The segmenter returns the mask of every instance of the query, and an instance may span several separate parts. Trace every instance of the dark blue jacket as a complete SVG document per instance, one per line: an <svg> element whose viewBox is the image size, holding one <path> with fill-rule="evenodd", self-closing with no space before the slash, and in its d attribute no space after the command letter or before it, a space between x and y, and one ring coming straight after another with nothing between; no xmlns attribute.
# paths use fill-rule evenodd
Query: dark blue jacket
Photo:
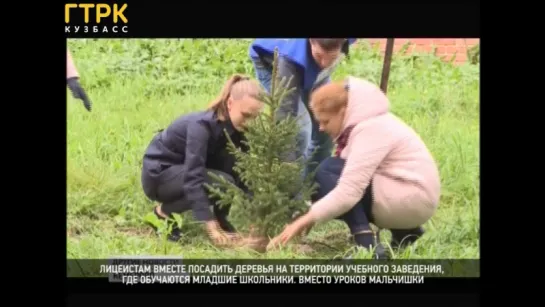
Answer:
<svg viewBox="0 0 545 307"><path fill-rule="evenodd" d="M223 130L227 131L235 145L240 146L242 138L242 133L236 131L230 121L220 121L213 111L202 111L181 116L172 122L169 127L157 134L152 140L145 153L143 163L143 170L149 178L158 177L157 170L174 165L183 165L184 171L183 194L190 203L193 210L208 210L209 200L204 185L208 169L218 170L233 176L236 182L240 182L233 170L235 159L227 150L227 139Z"/></svg>
<svg viewBox="0 0 545 307"><path fill-rule="evenodd" d="M249 49L249 54L252 59L257 59L262 56L272 56L276 47L278 48L279 56L285 57L300 68L301 68L304 75L302 79L303 83L302 85L304 90L311 90L321 69L317 64L312 57L309 44L309 40L307 38L295 39L277 39L265 38L254 40ZM356 40L355 38L349 38L348 41L349 45L353 44Z"/></svg>

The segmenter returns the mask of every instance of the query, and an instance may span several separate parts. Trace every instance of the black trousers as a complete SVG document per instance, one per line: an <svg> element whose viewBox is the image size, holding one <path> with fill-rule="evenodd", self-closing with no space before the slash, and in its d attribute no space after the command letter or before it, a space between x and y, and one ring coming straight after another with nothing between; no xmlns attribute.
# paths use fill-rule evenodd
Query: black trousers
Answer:
<svg viewBox="0 0 545 307"><path fill-rule="evenodd" d="M183 165L175 165L161 171L157 174L153 175L144 170L142 174L142 183L143 189L147 197L162 204L161 207L162 212L170 216L174 213L179 214L192 210L191 204L186 200L183 192L184 178ZM224 220L229 213L229 206L224 206L220 207L215 204L215 199L210 197L210 203L213 208L213 213L218 220ZM212 220L212 212L195 211L195 218L200 221ZM210 169L206 170L222 177L232 183L236 183L231 175L221 171ZM207 175L206 183L213 184L215 179Z"/></svg>
<svg viewBox="0 0 545 307"><path fill-rule="evenodd" d="M336 218L345 222L353 235L363 230L369 229L369 224L374 222L372 211L373 198L372 193L373 186L371 182L364 193L363 197L354 207L344 214ZM316 174L316 181L320 185L312 200L314 202L322 198L335 188L339 179L345 164L345 160L337 157L331 157L324 160L318 167ZM412 229L389 229L392 234L392 241L398 243L405 240L409 243L415 240L423 234L423 229L420 227Z"/></svg>
<svg viewBox="0 0 545 307"><path fill-rule="evenodd" d="M372 192L372 183L370 183L365 192L361 200L352 208L347 212L336 218L345 222L349 228L352 234L369 229L369 223L373 223L373 218L371 213L371 209L373 201ZM337 157L328 157L318 167L315 178L316 182L320 185L313 197L312 201L315 202L324 197L336 186L345 164L345 160Z"/></svg>

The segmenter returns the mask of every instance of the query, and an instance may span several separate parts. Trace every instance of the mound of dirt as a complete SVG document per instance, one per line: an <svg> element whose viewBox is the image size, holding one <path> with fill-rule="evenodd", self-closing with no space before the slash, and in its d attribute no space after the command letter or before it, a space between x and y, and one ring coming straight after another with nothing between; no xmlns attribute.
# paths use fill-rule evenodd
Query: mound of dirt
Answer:
<svg viewBox="0 0 545 307"><path fill-rule="evenodd" d="M265 237L253 236L245 236L247 237L243 237L240 241L240 246L242 247L251 249L256 251L260 253L265 253L267 249L267 246L269 242L269 238Z"/></svg>

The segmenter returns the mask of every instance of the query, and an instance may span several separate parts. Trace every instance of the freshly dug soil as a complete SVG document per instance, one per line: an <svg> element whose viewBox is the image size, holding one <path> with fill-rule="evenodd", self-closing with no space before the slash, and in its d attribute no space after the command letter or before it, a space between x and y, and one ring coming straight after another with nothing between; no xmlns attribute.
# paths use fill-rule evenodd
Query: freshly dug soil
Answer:
<svg viewBox="0 0 545 307"><path fill-rule="evenodd" d="M313 252L315 252L314 251L313 247L308 244L304 244L300 243L299 244L295 244L293 247L295 252L302 254L309 254Z"/></svg>
<svg viewBox="0 0 545 307"><path fill-rule="evenodd" d="M248 237L244 237L241 241L241 247L249 248L254 250L260 253L265 253L269 242L269 238L265 237L253 236L246 236Z"/></svg>

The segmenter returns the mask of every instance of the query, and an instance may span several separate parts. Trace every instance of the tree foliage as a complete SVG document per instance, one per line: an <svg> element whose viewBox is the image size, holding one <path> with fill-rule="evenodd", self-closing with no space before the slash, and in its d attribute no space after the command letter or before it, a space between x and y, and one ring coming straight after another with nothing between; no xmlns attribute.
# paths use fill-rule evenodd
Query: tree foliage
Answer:
<svg viewBox="0 0 545 307"><path fill-rule="evenodd" d="M298 129L297 118L290 116L280 119L276 115L284 98L293 90L286 87L289 80L278 80L277 75L278 51L275 50L274 57L271 89L268 93L264 92L260 99L269 107L247 126L243 143L246 150L237 149L229 137L228 149L236 158L234 171L238 173L244 186L243 188L234 185L222 178L211 173L210 175L219 181L218 185L208 187L211 193L217 197L219 206L231 205L230 219L239 230L252 230L254 237L271 237L279 233L293 218L294 214L305 212L308 208L306 202L314 191L316 187L312 180L313 172L302 176L308 162L301 157L292 162L285 158L296 150Z"/></svg>

